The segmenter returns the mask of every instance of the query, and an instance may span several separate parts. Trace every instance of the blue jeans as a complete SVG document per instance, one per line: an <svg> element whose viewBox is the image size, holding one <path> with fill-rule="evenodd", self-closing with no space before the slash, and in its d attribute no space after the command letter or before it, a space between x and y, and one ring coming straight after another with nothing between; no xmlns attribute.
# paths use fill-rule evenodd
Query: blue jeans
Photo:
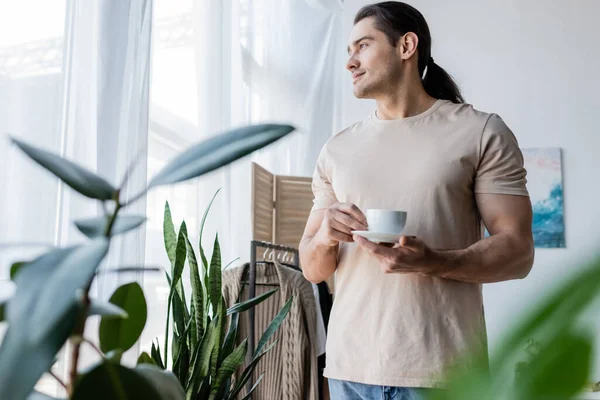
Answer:
<svg viewBox="0 0 600 400"><path fill-rule="evenodd" d="M402 387L379 386L332 379L328 379L329 388L331 400L426 400L426 394L430 389Z"/></svg>

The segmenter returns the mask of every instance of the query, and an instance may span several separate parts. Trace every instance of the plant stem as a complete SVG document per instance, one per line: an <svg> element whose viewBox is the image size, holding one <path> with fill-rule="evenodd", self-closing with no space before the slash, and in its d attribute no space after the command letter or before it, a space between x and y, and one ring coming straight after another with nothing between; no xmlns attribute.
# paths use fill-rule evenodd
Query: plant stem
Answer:
<svg viewBox="0 0 600 400"><path fill-rule="evenodd" d="M93 277L83 292L82 305L75 328L71 335L82 339L74 342L71 357L71 361L69 379L69 383L67 389L70 398L73 394L74 388L77 377L77 371L81 342L87 340L83 338L88 309L90 305L89 291L93 281ZM119 193L118 190L115 194L114 199L116 203L115 209L110 218L104 233L104 236L110 240L111 232L117 217L118 213L122 206L119 201ZM101 355L102 353L94 344L88 341Z"/></svg>
<svg viewBox="0 0 600 400"><path fill-rule="evenodd" d="M54 371L50 370L49 373L52 377L54 377L59 384L65 389L67 390L67 385L58 377Z"/></svg>

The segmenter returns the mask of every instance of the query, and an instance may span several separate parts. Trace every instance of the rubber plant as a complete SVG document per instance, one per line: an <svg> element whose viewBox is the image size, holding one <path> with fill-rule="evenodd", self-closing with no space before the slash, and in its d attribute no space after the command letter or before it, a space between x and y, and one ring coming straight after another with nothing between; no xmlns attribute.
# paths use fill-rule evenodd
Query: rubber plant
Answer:
<svg viewBox="0 0 600 400"><path fill-rule="evenodd" d="M33 259L15 263L11 268L11 276L16 286L15 294L0 306L0 320L8 326L0 347L0 399L51 399L33 388L44 373L51 374L65 389L69 399L182 399L195 391L180 383L181 372L174 373L152 363L153 357L142 356L136 367L122 365L120 355L136 343L146 322L146 301L141 287L135 282L118 287L107 303L89 296L89 289L99 273L119 273L123 271L143 271L145 266L125 266L108 269L100 266L108 253L113 237L136 229L146 221L145 216L124 214L128 207L154 188L192 179L217 169L268 145L292 132L294 128L288 125L262 124L238 128L210 138L189 148L166 165L141 192L125 200L122 195L127 173L118 187L94 173L60 156L14 138L12 142L30 158L79 194L101 202L104 216L74 221L75 226L90 239L82 244L51 249ZM207 375L208 368L213 379L224 379L231 360L244 351L239 345L233 352L213 351L215 342L220 342L225 321L222 300L212 295L211 318L194 318L193 327L188 315L198 316L207 309L184 313L186 327L179 326L174 347L179 358L174 366L184 371L183 360L188 360L195 389L206 390L197 377ZM70 371L67 377L61 379L52 369L59 351L69 339L72 343L69 348ZM78 369L81 344L92 346L102 356L98 363L85 370ZM92 315L101 315L98 345L84 337L86 323ZM180 271L174 271L171 277L173 285L171 300L179 296ZM217 272L207 274L214 294L217 289ZM179 240L174 249L178 257L187 256ZM179 345L181 338L196 338L186 347ZM213 258L215 271L221 263L215 254ZM182 322L179 308L174 321ZM218 362L207 362L207 353ZM188 358L178 349L191 351ZM174 264L180 269L182 260L178 258ZM220 359L225 354L235 354L229 359ZM180 229L179 236L183 240L185 231ZM216 387L211 380L211 392ZM158 351L151 352L159 359ZM226 340L223 345L232 346ZM247 303L241 308L252 306ZM266 349L262 348L259 357Z"/></svg>

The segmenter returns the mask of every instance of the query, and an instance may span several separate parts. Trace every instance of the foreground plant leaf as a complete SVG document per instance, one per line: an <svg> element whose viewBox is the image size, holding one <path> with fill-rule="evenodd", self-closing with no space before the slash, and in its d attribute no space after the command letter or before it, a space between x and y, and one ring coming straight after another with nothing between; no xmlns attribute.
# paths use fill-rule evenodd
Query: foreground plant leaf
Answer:
<svg viewBox="0 0 600 400"><path fill-rule="evenodd" d="M37 163L56 176L76 191L87 197L100 200L109 200L113 198L117 190L112 185L102 178L82 167L68 160L50 152L43 150L16 139L14 137L10 139L16 145L27 155Z"/></svg>
<svg viewBox="0 0 600 400"><path fill-rule="evenodd" d="M141 287L136 281L117 288L109 302L122 309L127 313L129 317L125 319L118 319L107 317L102 318L99 328L100 348L104 353L118 348L124 352L131 348L136 342L140 336L146 323L147 315L147 307L145 298Z"/></svg>
<svg viewBox="0 0 600 400"><path fill-rule="evenodd" d="M172 161L167 164L149 183L149 188L180 182L197 177L217 169L268 145L292 132L295 128L288 125L264 124L235 129L226 133L216 135L192 147L180 154Z"/></svg>

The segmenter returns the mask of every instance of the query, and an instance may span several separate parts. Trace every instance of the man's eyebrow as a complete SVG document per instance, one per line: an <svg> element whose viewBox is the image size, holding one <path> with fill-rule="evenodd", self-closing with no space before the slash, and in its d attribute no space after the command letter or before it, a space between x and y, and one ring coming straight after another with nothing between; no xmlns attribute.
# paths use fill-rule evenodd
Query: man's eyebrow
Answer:
<svg viewBox="0 0 600 400"><path fill-rule="evenodd" d="M368 36L364 36L358 39L353 42L353 45L355 45L364 40L374 40L374 37L370 36L366 35ZM350 46L347 47L347 52L350 53Z"/></svg>

